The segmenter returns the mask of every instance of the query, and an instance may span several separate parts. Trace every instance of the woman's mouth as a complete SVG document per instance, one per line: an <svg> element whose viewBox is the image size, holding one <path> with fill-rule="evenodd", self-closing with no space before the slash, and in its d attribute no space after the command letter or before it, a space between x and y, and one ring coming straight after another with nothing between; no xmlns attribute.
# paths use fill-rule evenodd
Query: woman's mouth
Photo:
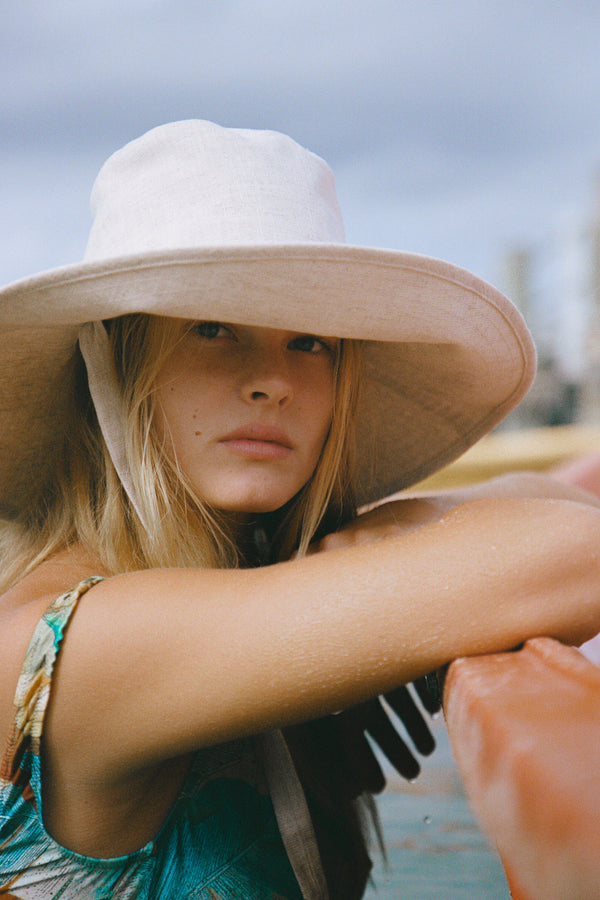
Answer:
<svg viewBox="0 0 600 900"><path fill-rule="evenodd" d="M262 460L274 460L287 458L292 449L292 442L286 433L281 429L271 426L252 424L235 430L219 440L228 450L236 454L251 459Z"/></svg>

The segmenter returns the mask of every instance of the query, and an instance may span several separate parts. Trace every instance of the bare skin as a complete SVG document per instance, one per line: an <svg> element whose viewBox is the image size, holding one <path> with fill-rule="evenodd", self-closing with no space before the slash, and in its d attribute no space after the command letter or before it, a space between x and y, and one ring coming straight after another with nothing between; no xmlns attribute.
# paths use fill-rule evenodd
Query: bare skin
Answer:
<svg viewBox="0 0 600 900"><path fill-rule="evenodd" d="M333 402L333 349L338 342L281 330L204 322L188 330L159 375L155 388L158 401L157 427L200 497L218 508L235 514L269 512L280 508L308 481L316 465L330 425Z"/></svg>
<svg viewBox="0 0 600 900"><path fill-rule="evenodd" d="M504 650L535 634L548 634L568 642L580 643L600 630L600 510L570 500L484 499L458 507L415 529L418 502L425 517L435 518L435 500L409 501L405 534L400 507L394 512L396 534L254 571L154 570L110 577L90 590L72 621L61 657L45 729L45 825L58 841L87 855L116 855L133 850L154 836L176 797L192 753L196 748L327 713L386 691L461 656ZM5 596L0 604L3 620L13 639L0 649L3 678L0 726L9 733L14 686L30 633L51 598L99 569L96 561L78 547L49 560ZM451 503L447 495L438 509Z"/></svg>
<svg viewBox="0 0 600 900"><path fill-rule="evenodd" d="M406 491L365 508L356 520L342 530L326 536L318 545L313 548L313 552L333 549L349 546L408 532L438 519L455 507L477 499L514 498L540 498L569 500L600 507L600 497L589 491L587 487L576 483L560 483L555 480L556 476L550 477L531 472L514 472L460 489L453 489L436 493Z"/></svg>
<svg viewBox="0 0 600 900"><path fill-rule="evenodd" d="M600 631L600 511L573 488L509 481L465 493L397 501L369 512L343 533L325 540L306 558L252 570L153 569L108 577L84 595L69 627L56 670L42 744L44 823L61 844L88 855L110 857L133 851L153 838L170 810L196 749L340 710L408 682L460 656L504 650L540 633L578 644ZM193 488L244 524L247 514L277 509L297 492L313 469L331 417L334 355L326 341L294 332L200 323L179 343L158 377L159 426ZM0 599L0 623L10 638L0 642L0 732L8 737L12 725L14 689L31 634L50 601L92 574L106 574L92 552L76 545L47 560Z"/></svg>

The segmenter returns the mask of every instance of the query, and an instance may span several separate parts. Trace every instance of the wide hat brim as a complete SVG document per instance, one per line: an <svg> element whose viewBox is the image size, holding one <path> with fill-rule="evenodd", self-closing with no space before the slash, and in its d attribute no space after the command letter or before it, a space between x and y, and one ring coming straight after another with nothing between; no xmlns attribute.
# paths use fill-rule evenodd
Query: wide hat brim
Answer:
<svg viewBox="0 0 600 900"><path fill-rule="evenodd" d="M16 514L42 480L51 477L52 457L70 423L78 330L82 324L137 312L193 319L210 319L364 340L365 364L358 421L358 502L369 502L409 486L449 463L495 426L524 397L535 373L535 351L528 331L517 309L498 291L471 273L442 261L414 254L318 243L265 246L240 246L160 251L66 266L12 284L0 291L0 332L4 349L0 383L0 509L7 515Z"/></svg>

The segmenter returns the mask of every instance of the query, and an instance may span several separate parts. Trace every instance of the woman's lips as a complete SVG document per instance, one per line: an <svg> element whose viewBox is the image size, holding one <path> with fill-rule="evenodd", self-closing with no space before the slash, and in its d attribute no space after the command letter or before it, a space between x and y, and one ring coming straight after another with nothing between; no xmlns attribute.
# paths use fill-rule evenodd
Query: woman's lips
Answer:
<svg viewBox="0 0 600 900"><path fill-rule="evenodd" d="M292 442L285 432L275 427L258 425L251 425L237 429L221 438L219 442L223 444L227 449L246 458L270 460L282 459L288 456L292 449Z"/></svg>

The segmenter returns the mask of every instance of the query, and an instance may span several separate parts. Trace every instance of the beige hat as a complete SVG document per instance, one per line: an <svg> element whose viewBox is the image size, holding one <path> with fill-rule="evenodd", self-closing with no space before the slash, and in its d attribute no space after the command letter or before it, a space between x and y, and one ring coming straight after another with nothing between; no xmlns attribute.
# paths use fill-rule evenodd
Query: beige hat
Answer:
<svg viewBox="0 0 600 900"><path fill-rule="evenodd" d="M84 261L18 281L0 291L0 329L3 359L0 374L0 510L14 515L41 479L51 477L53 449L60 443L73 403L73 371L81 325L132 312L241 323L365 340L366 363L359 419L359 501L373 500L414 483L454 459L500 421L522 398L534 377L535 353L528 330L514 306L489 284L448 263L418 255L346 245L331 171L321 159L279 133L225 128L203 121L191 120L159 126L114 154L101 169L92 193L93 224Z"/></svg>

